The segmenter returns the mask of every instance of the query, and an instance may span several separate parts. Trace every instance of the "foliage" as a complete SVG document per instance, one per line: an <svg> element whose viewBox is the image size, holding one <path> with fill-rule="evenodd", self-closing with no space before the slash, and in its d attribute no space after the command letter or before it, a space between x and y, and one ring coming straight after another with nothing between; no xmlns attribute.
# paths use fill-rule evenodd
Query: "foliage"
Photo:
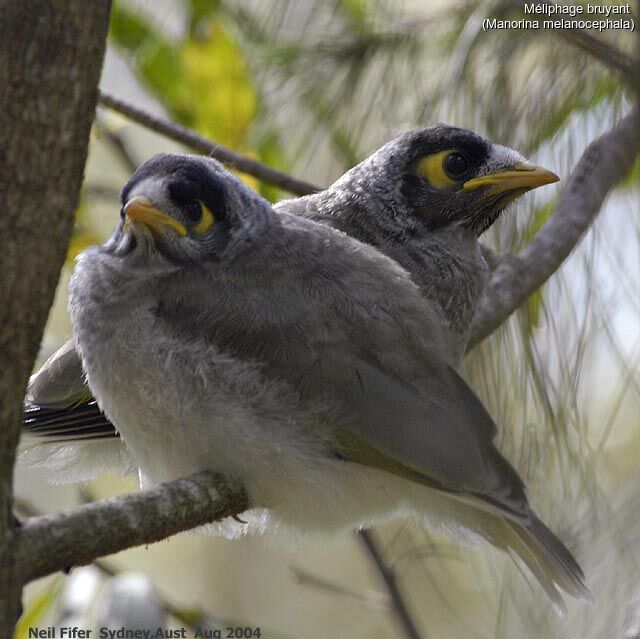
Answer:
<svg viewBox="0 0 640 639"><path fill-rule="evenodd" d="M258 108L259 97L248 67L245 54L227 26L219 4L195 1L190 3L185 36L174 41L148 20L121 3L114 6L110 37L113 44L127 53L131 64L147 87L164 105L172 119L199 132L224 145L270 163L277 162L279 154L277 140L272 131L266 129L257 136L254 126ZM249 177L247 181L267 196L275 197L276 193L267 185L260 185Z"/></svg>

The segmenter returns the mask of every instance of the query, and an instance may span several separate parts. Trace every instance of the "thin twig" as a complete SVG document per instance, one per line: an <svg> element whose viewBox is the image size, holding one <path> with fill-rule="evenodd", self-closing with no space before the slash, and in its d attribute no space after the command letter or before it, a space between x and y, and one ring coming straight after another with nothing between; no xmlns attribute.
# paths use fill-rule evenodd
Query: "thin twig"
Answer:
<svg viewBox="0 0 640 639"><path fill-rule="evenodd" d="M359 533L359 538L364 546L382 582L385 586L387 590L392 603L392 609L400 626L401 626L406 637L410 639L417 639L426 638L426 635L420 634L409 612L403 596L398 587L395 571L389 567L383 557L371 530L361 530Z"/></svg>
<svg viewBox="0 0 640 639"><path fill-rule="evenodd" d="M124 101L101 91L99 97L99 103L123 115L147 128L185 145L203 154L213 157L229 167L253 176L265 182L297 195L307 195L321 190L319 187L291 176L209 140L194 131L166 119L155 116Z"/></svg>
<svg viewBox="0 0 640 639"><path fill-rule="evenodd" d="M630 80L634 71L634 63L632 59L623 52L619 50L608 42L595 36L584 30L571 28L560 28L557 31L564 39L593 56L599 61L613 70L620 72L626 80Z"/></svg>
<svg viewBox="0 0 640 639"><path fill-rule="evenodd" d="M97 116L94 123L99 134L102 135L111 147L118 158L122 163L129 173L133 173L137 169L139 164L133 156L127 145L126 141L107 124Z"/></svg>
<svg viewBox="0 0 640 639"><path fill-rule="evenodd" d="M390 601L388 596L377 591L372 592L352 589L331 581L298 568L293 567L291 570L298 584L310 587L341 598L350 600L368 608L380 611L388 610Z"/></svg>

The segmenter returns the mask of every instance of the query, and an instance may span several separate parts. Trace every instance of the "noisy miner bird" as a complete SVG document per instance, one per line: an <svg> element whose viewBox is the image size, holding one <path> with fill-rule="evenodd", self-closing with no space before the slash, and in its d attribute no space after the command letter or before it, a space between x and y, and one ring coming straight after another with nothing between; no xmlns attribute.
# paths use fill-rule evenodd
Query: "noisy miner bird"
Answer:
<svg viewBox="0 0 640 639"><path fill-rule="evenodd" d="M280 203L277 208L336 228L361 241L374 246L406 269L441 319L444 327L450 362L457 366L464 353L477 304L490 276L478 239L496 220L507 205L529 190L558 181L559 177L546 169L528 162L517 151L491 142L468 130L441 124L403 134L386 144L364 161L349 171L325 191Z"/></svg>
<svg viewBox="0 0 640 639"><path fill-rule="evenodd" d="M590 596L580 567L562 542L538 519L528 502L522 480L493 444L497 428L486 410L448 361L440 317L403 268L377 250L327 226L274 209L211 158L161 154L142 165L123 189L121 222L108 242L80 254L70 285L69 306L76 345L89 386L100 407L117 428L136 465L143 486L208 469L244 485L253 507L266 511L266 518L253 520L248 512L246 532L270 530L297 538L327 536L399 517L410 517L460 536L482 537L495 546L521 557L560 611L564 607L560 590L581 599Z"/></svg>
<svg viewBox="0 0 640 639"><path fill-rule="evenodd" d="M477 239L497 218L509 203L528 190L556 181L557 177L547 170L529 163L516 151L493 143L468 130L441 124L402 134L382 147L324 191L310 196L282 201L275 207L278 212L298 215L331 226L379 249L406 269L441 321L449 362L456 367L464 352L476 306L490 276ZM56 435L58 439L75 439L78 435L102 440L98 448L87 446L64 451L59 455L48 454L36 463L48 464L60 479L81 479L115 463L126 466L126 451L113 440L117 432L101 412L87 386L74 341L70 340L48 360L30 382L24 429L31 434Z"/></svg>

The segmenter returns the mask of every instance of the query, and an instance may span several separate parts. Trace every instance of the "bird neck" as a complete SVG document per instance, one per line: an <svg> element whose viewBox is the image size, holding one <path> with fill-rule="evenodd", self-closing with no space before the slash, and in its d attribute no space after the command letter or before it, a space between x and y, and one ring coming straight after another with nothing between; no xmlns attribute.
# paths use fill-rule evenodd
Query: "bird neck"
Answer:
<svg viewBox="0 0 640 639"><path fill-rule="evenodd" d="M476 308L489 276L489 269L481 252L477 236L470 229L459 227L430 228L415 219L409 219L396 211L373 204L367 193L336 189L328 191L307 216L338 229L359 240L375 247L406 269L421 290L424 298L431 302L446 326L450 344L451 363L458 364L464 352Z"/></svg>
<svg viewBox="0 0 640 639"><path fill-rule="evenodd" d="M435 230L423 236L410 237L402 244L392 243L386 253L411 273L412 279L420 288L424 298L433 303L444 322L448 339L452 365L458 365L464 354L476 309L489 278L490 272L475 234L466 229L459 228Z"/></svg>

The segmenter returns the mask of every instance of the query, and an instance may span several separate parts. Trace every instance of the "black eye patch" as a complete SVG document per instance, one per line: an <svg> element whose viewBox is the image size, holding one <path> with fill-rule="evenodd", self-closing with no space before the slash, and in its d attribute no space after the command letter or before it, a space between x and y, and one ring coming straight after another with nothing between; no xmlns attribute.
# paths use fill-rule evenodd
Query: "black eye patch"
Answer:
<svg viewBox="0 0 640 639"><path fill-rule="evenodd" d="M204 203L210 210L215 211L218 216L224 211L225 196L223 187L218 180L202 167L196 166L181 166L173 172L172 179L168 186L169 195L173 202L189 216L193 215L193 221L197 221L202 213L198 201Z"/></svg>
<svg viewBox="0 0 640 639"><path fill-rule="evenodd" d="M197 224L202 219L203 211L202 206L200 202L195 200L189 202L182 206L181 210L187 219L191 224Z"/></svg>
<svg viewBox="0 0 640 639"><path fill-rule="evenodd" d="M199 190L196 185L187 180L178 177L173 179L168 186L169 195L172 201L182 209L186 207L190 203L196 201L199 197L198 192Z"/></svg>

